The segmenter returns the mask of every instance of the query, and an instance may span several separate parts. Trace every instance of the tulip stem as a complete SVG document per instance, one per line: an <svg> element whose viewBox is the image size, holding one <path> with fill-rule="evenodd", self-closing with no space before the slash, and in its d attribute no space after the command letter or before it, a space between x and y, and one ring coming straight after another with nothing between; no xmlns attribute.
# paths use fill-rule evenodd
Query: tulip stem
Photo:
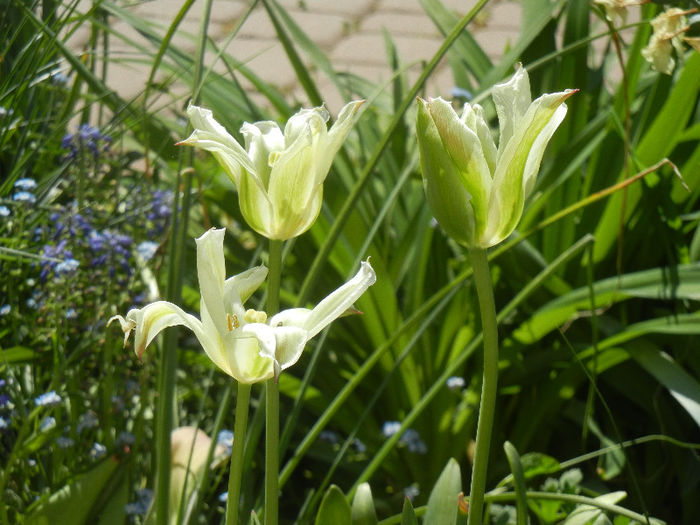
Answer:
<svg viewBox="0 0 700 525"><path fill-rule="evenodd" d="M239 517L240 492L242 481L243 456L246 434L250 395L251 391L251 385L238 382L238 387L236 401L234 435L228 489L228 494L226 512L226 525L237 525Z"/></svg>
<svg viewBox="0 0 700 525"><path fill-rule="evenodd" d="M265 525L277 525L278 519L279 450L279 391L276 376L266 382L266 453L265 476L265 504L264 521ZM269 316L273 315L279 311L279 298L281 275L282 253L283 241L270 240L268 266L269 264L267 299L266 309Z"/></svg>
<svg viewBox="0 0 700 525"><path fill-rule="evenodd" d="M474 283L476 287L480 310L482 325L484 353L484 363L482 387L472 474L468 518L468 525L482 525L483 506L491 436L492 432L497 394L498 370L498 343L497 322L494 297L486 249L478 248L470 248L470 257L472 262Z"/></svg>

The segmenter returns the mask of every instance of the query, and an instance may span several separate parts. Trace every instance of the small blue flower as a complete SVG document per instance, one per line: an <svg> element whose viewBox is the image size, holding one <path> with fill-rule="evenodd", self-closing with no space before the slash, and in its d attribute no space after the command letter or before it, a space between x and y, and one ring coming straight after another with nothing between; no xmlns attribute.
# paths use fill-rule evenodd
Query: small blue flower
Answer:
<svg viewBox="0 0 700 525"><path fill-rule="evenodd" d="M453 391L460 390L465 387L466 382L464 378L456 376L451 376L446 381L446 385L449 389Z"/></svg>
<svg viewBox="0 0 700 525"><path fill-rule="evenodd" d="M54 417L48 416L41 421L39 428L41 432L46 432L56 427L56 421Z"/></svg>
<svg viewBox="0 0 700 525"><path fill-rule="evenodd" d="M0 217L6 217L10 215L11 213L10 209L6 206L2 205L0 205Z"/></svg>
<svg viewBox="0 0 700 525"><path fill-rule="evenodd" d="M427 454L427 447L420 437L419 433L413 429L407 429L400 439L401 443L405 444L410 452L421 454Z"/></svg>
<svg viewBox="0 0 700 525"><path fill-rule="evenodd" d="M224 503L226 503L228 499L228 492L222 492L218 497L219 502Z"/></svg>
<svg viewBox="0 0 700 525"><path fill-rule="evenodd" d="M80 262L72 257L68 259L64 260L57 264L54 269L56 274L60 276L72 273L80 266Z"/></svg>
<svg viewBox="0 0 700 525"><path fill-rule="evenodd" d="M56 438L56 442L60 449L65 449L69 448L75 445L74 440L69 437L64 436L60 436Z"/></svg>
<svg viewBox="0 0 700 525"><path fill-rule="evenodd" d="M234 434L231 430L223 429L217 435L217 444L225 448L228 454L230 455L232 450L233 442L234 438Z"/></svg>
<svg viewBox="0 0 700 525"><path fill-rule="evenodd" d="M403 493L405 497L412 501L420 494L420 490L416 484L413 484L403 489Z"/></svg>
<svg viewBox="0 0 700 525"><path fill-rule="evenodd" d="M37 463L37 461L36 460L32 458L28 458L27 461L27 465L31 468L32 468L36 467Z"/></svg>
<svg viewBox="0 0 700 525"><path fill-rule="evenodd" d="M102 458L106 455L107 451L105 446L97 442L95 442L89 452L89 457L94 460L98 460Z"/></svg>
<svg viewBox="0 0 700 525"><path fill-rule="evenodd" d="M148 511L154 494L152 490L143 488L136 491L137 500L136 502L128 503L125 508L126 515L145 515Z"/></svg>
<svg viewBox="0 0 700 525"><path fill-rule="evenodd" d="M328 430L324 430L320 432L319 437L322 441L326 441L332 445L336 445L339 441L339 437L335 432Z"/></svg>
<svg viewBox="0 0 700 525"><path fill-rule="evenodd" d="M94 413L90 412L86 412L80 416L77 426L77 432L81 433L84 429L95 428L97 427L99 423L97 418Z"/></svg>
<svg viewBox="0 0 700 525"><path fill-rule="evenodd" d="M382 427L382 433L386 438L390 437L399 432L401 426L400 422L396 421L385 421Z"/></svg>
<svg viewBox="0 0 700 525"><path fill-rule="evenodd" d="M452 97L455 98L462 98L467 100L471 100L473 98L473 94L470 91L460 87L456 86L452 88Z"/></svg>
<svg viewBox="0 0 700 525"><path fill-rule="evenodd" d="M4 430L8 428L9 428L9 420L5 419L4 417L0 416L0 430Z"/></svg>
<svg viewBox="0 0 700 525"><path fill-rule="evenodd" d="M26 300L26 306L31 309L37 309L39 305L38 304L36 300L32 297L30 297L30 298Z"/></svg>
<svg viewBox="0 0 700 525"><path fill-rule="evenodd" d="M150 241L142 241L136 248L137 255L141 258L143 262L149 261L155 254L159 247L158 243Z"/></svg>
<svg viewBox="0 0 700 525"><path fill-rule="evenodd" d="M35 180L31 178L21 178L16 180L14 184L14 188L27 191L31 191L37 187L37 184Z"/></svg>
<svg viewBox="0 0 700 525"><path fill-rule="evenodd" d="M32 204L36 202L36 197L32 193L25 191L19 191L13 195L12 200L19 202L26 202Z"/></svg>
<svg viewBox="0 0 700 525"><path fill-rule="evenodd" d="M64 85L68 84L69 80L69 76L62 72L59 71L52 74L51 77L52 82L58 85Z"/></svg>
<svg viewBox="0 0 700 525"><path fill-rule="evenodd" d="M133 433L126 431L120 431L116 438L116 445L124 445L131 446L135 441L135 436Z"/></svg>
<svg viewBox="0 0 700 525"><path fill-rule="evenodd" d="M75 319L79 316L78 315L77 311L73 308L69 308L66 312L65 314L65 318L71 320Z"/></svg>
<svg viewBox="0 0 700 525"><path fill-rule="evenodd" d="M60 403L62 400L61 396L52 390L36 397L34 400L36 406L54 406Z"/></svg>
<svg viewBox="0 0 700 525"><path fill-rule="evenodd" d="M11 311L11 307L9 304L5 304L5 305L0 306L0 315L4 316L10 313Z"/></svg>
<svg viewBox="0 0 700 525"><path fill-rule="evenodd" d="M0 408L4 408L8 406L10 403L10 397L6 394L0 394Z"/></svg>
<svg viewBox="0 0 700 525"><path fill-rule="evenodd" d="M362 454L366 452L367 448L365 444L360 440L356 437L353 441L353 445L358 453Z"/></svg>

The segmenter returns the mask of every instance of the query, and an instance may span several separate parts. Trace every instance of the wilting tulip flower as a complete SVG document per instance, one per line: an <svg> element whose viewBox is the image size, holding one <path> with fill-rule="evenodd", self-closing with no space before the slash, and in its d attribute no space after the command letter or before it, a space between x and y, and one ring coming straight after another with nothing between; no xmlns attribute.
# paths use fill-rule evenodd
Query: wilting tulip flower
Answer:
<svg viewBox="0 0 700 525"><path fill-rule="evenodd" d="M363 101L354 101L346 105L341 111L336 122L327 130L328 112L322 107L301 110L289 119L283 133L275 122L244 123L241 130L245 140L245 149L214 119L211 111L192 105L188 109L188 115L194 130L190 137L178 144L195 146L211 152L235 184L238 192L241 212L251 228L269 239L286 240L302 234L312 226L321 209L323 184L336 154L354 124L357 111Z"/></svg>
<svg viewBox="0 0 700 525"><path fill-rule="evenodd" d="M131 331L135 331L135 352L140 357L156 335L169 326L182 325L192 330L208 357L223 371L241 383L254 383L275 377L298 360L307 342L329 324L343 314L377 279L369 262L363 262L359 271L353 278L324 299L312 310L301 308L288 309L268 318L266 312L243 308L243 304L262 283L267 275L267 268L259 266L226 279L223 245L225 229L212 229L197 239L197 269L201 295L200 310L201 321L170 302L158 301L141 308L129 310L125 318L117 314L110 321L118 320L125 334L125 344Z"/></svg>
<svg viewBox="0 0 700 525"><path fill-rule="evenodd" d="M641 52L642 56L659 72L670 75L673 71L675 61L672 55L672 49L676 49L677 55L682 55L684 51L683 40L687 40L695 48L697 44L692 38L688 39L683 38L683 34L688 28L686 15L693 12L693 10L687 11L677 8L669 8L652 20L653 33L648 44Z"/></svg>
<svg viewBox="0 0 700 525"><path fill-rule="evenodd" d="M528 76L525 69L519 68L510 81L493 87L492 93L499 119L500 137L497 149L480 105L466 103L461 117L455 112L450 103L440 98L427 100L418 99L417 134L424 185L427 198L435 218L448 235L464 245L486 248L496 245L512 233L521 218L525 198L532 191L546 145L566 114L565 101L575 90L543 95L532 103Z"/></svg>

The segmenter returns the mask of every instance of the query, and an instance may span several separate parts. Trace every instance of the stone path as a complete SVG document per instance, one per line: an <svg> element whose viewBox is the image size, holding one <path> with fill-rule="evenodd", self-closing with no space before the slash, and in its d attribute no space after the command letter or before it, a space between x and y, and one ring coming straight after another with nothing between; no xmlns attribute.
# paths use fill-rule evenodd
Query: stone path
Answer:
<svg viewBox="0 0 700 525"><path fill-rule="evenodd" d="M443 37L421 6L419 0L279 0L292 18L330 59L337 71L354 73L373 83L388 81L390 74L384 36L385 31L392 37L404 65L411 65L408 76L412 81L419 75L422 61L429 60L442 43ZM232 56L245 63L255 74L307 106L308 101L300 87L264 7L258 6L245 21L227 49ZM492 60L498 58L509 43L515 43L520 27L521 6L516 0L492 0L469 28ZM208 34L221 45L239 24L250 2L242 0L214 0ZM126 98L135 97L143 90L148 69L129 60L110 67L108 83ZM183 4L183 0L142 0L127 7L131 12L163 26L163 34ZM204 1L195 1L173 42L189 53L195 52L195 43L185 35L197 33ZM432 96L443 95L449 97L455 83L445 59L430 79L425 91ZM315 73L315 80L330 110L334 113L344 102L329 79L320 73ZM123 21L113 20L112 26L114 30L147 45L149 49L156 49ZM443 0L444 5L459 15L469 12L476 0ZM125 59L133 58L133 49L113 40L112 52L117 56L131 51L132 55L124 55ZM88 40L86 31L77 34L70 44L77 50Z"/></svg>

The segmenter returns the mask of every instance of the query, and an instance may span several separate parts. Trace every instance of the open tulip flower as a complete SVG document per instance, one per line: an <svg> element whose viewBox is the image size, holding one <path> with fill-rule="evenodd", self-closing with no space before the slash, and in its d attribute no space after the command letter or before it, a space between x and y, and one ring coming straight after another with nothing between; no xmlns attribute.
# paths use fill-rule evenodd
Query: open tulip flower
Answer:
<svg viewBox="0 0 700 525"><path fill-rule="evenodd" d="M492 92L500 127L500 140L497 148L480 106L466 103L461 117L456 113L451 104L441 98L418 101L417 134L424 185L428 201L435 218L448 235L466 246L486 248L496 245L513 232L523 213L525 199L533 188L546 145L563 119L567 110L564 100L573 94L575 89L544 95L531 102L529 79L525 69L520 67L508 82L494 86Z"/></svg>
<svg viewBox="0 0 700 525"><path fill-rule="evenodd" d="M353 101L341 110L336 122L327 130L328 112L322 107L301 110L288 120L283 133L277 123L269 121L242 124L241 132L245 140L245 149L214 119L211 111L191 104L187 112L195 132L178 144L195 146L211 152L237 187L241 213L252 229L269 239L286 240L302 234L313 225L321 209L323 184L336 154L354 124L357 111L363 101Z"/></svg>
<svg viewBox="0 0 700 525"><path fill-rule="evenodd" d="M255 383L275 377L298 360L307 342L329 324L344 313L377 279L369 262L363 262L359 271L353 278L324 299L312 310L301 308L288 309L268 318L266 312L243 308L243 303L262 283L267 275L267 268L259 266L226 279L223 245L225 229L211 229L197 239L197 268L201 295L200 312L201 320L168 302L158 301L139 309L130 309L125 318L117 314L110 321L118 320L125 334L125 344L131 331L135 331L135 352L140 357L156 335L169 326L182 325L192 330L208 357L223 371L241 383Z"/></svg>

